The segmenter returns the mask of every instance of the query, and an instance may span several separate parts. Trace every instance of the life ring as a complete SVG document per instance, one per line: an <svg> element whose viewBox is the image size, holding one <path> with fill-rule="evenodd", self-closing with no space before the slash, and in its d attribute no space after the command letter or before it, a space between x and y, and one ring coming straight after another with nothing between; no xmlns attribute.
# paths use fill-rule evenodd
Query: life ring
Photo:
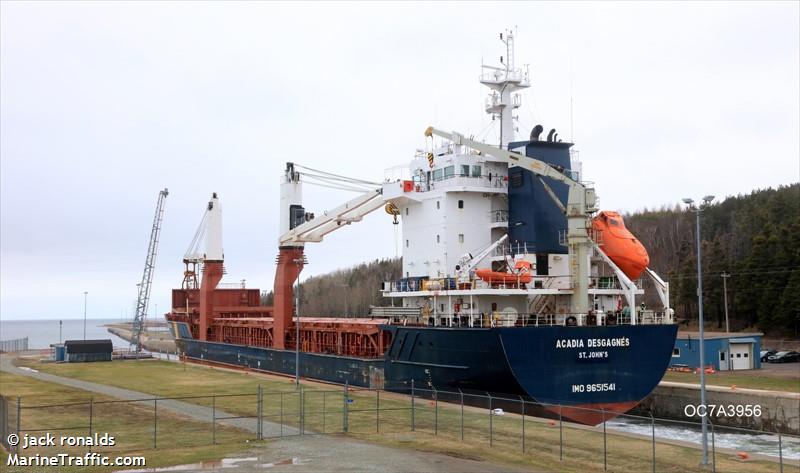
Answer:
<svg viewBox="0 0 800 473"><path fill-rule="evenodd" d="M573 327L578 325L577 322L577 318L573 316L570 316L565 319L565 325L568 326Z"/></svg>

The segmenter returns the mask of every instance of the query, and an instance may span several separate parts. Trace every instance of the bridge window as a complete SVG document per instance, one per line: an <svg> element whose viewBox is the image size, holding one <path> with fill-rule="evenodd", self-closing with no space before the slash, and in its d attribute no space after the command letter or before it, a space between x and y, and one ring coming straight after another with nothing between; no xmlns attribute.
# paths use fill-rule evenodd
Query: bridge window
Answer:
<svg viewBox="0 0 800 473"><path fill-rule="evenodd" d="M465 177L469 177L470 171L470 166L468 165L461 165L461 176Z"/></svg>
<svg viewBox="0 0 800 473"><path fill-rule="evenodd" d="M482 172L481 166L477 165L473 165L472 168L472 177L481 177L481 170Z"/></svg>
<svg viewBox="0 0 800 473"><path fill-rule="evenodd" d="M445 178L453 177L455 172L454 167L455 166L448 166L444 168L444 174Z"/></svg>
<svg viewBox="0 0 800 473"><path fill-rule="evenodd" d="M464 202L463 200L459 200L458 203L458 207L459 209L463 209L464 207Z"/></svg>

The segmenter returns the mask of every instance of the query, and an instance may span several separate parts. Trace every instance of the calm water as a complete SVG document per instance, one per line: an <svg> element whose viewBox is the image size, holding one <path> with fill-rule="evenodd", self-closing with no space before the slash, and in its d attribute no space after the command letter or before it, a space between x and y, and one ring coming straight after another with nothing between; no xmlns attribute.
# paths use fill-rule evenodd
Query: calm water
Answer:
<svg viewBox="0 0 800 473"><path fill-rule="evenodd" d="M59 343L59 320L0 320L0 340L5 340L29 337L29 349L48 348L50 344ZM114 347L128 347L130 343L111 334L102 325L110 323L119 323L120 319L87 319L86 324L86 339L111 339ZM73 339L84 339L84 319L64 319L61 328L61 341Z"/></svg>

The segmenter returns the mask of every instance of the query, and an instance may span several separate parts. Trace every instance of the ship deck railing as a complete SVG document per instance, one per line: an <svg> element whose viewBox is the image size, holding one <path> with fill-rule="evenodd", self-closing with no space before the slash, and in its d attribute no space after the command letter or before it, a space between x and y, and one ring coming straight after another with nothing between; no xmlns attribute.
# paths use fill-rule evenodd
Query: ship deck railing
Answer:
<svg viewBox="0 0 800 473"><path fill-rule="evenodd" d="M458 290L501 290L512 289L535 290L545 290L554 294L572 290L570 275L531 275L531 281L527 283L521 282L524 275L520 274L516 281L488 281L475 277L462 278L450 277L439 278L417 277L412 277L394 281L384 281L383 292L417 292L421 291L438 292L444 292ZM589 291L618 291L622 294L627 292L615 276L594 276L589 278ZM643 290L642 279L634 282L638 290ZM502 249L498 254L503 254Z"/></svg>
<svg viewBox="0 0 800 473"><path fill-rule="evenodd" d="M402 316L393 318L393 324L438 327L485 328L505 327L574 326L578 327L595 326L632 325L631 317L626 311L608 312L597 311L589 314L572 314L568 313L550 314L528 314L495 312L491 313L450 313L422 314L418 316ZM637 309L636 324L641 325L658 325L674 323L669 311L657 311L645 309Z"/></svg>

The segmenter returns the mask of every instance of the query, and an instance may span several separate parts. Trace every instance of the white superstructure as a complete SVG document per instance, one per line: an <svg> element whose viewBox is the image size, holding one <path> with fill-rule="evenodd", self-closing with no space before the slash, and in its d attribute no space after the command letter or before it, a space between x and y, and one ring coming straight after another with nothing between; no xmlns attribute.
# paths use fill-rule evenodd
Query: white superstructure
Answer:
<svg viewBox="0 0 800 473"><path fill-rule="evenodd" d="M645 293L639 281L632 281L602 252L602 240L592 231L592 218L597 209L593 185L581 180L581 165L570 143L561 143L552 128L543 142L538 139L544 129L537 124L528 140L508 151L509 143L515 143L515 110L522 104L518 91L530 86L529 73L514 66L514 35L509 31L499 37L506 47L506 54L501 60L502 67L482 66L481 82L491 90L484 109L499 125L500 143L491 145L430 128L426 132L428 148L417 152L401 178L387 177L381 185L305 168L288 162L281 188L281 246L302 247L305 242L319 242L328 233L360 219L382 206L402 228L402 279L384 283L383 296L401 301L395 317L409 323L422 323L435 326L596 325L623 323L672 323L668 285L650 270L643 272L652 279L663 306L653 311L637 305L637 297ZM542 224L535 218L509 218L509 196L519 200L519 189L509 195L509 186L520 187L520 169L528 171L524 179L536 179L536 199L547 199L567 216L562 228L542 227L550 240L548 252L510 239L511 226L525 225L538 229ZM302 207L300 175L356 190L364 193L316 218ZM529 205L530 200L525 196L514 205L512 214ZM393 306L380 308L381 314L392 316ZM558 157L540 157L529 153L558 153Z"/></svg>
<svg viewBox="0 0 800 473"><path fill-rule="evenodd" d="M637 307L636 298L644 293L642 288L625 277L588 237L591 233L591 218L571 220L570 228L563 231L564 254L536 254L533 249L517 243L499 245L479 261L471 261L474 267L506 271L523 259L533 265L533 276L530 282L491 283L472 274L465 278L458 270L459 264L506 236L509 230L509 159L499 159L460 144L459 140L432 141L430 148L417 154L410 164L410 179L386 181L383 185L383 198L397 207L402 223L403 279L385 284L384 296L401 299L405 308L419 308L422 317L431 325L513 325L523 323L563 323L572 316L579 325L605 323L605 314L620 314L624 304L630 323L637 323L637 318L630 318L630 307ZM522 103L517 91L530 86L529 72L514 67L514 33L507 32L499 37L506 46L506 55L501 58L502 67L484 66L479 81L491 90L484 109L499 125L501 150L514 141L516 129L514 112ZM638 321L655 322L671 317L668 308L668 286L659 279L659 295L665 294L663 311L644 311ZM589 212L594 212L594 189L585 186L580 203ZM570 153L571 169L568 179L580 179L581 165L576 153ZM578 289L583 296L577 304L569 299ZM575 233L585 235L582 246L575 244ZM547 136L547 142L556 142L557 136L552 129ZM537 126L530 139L537 140L543 129ZM559 204L566 211L570 203Z"/></svg>

